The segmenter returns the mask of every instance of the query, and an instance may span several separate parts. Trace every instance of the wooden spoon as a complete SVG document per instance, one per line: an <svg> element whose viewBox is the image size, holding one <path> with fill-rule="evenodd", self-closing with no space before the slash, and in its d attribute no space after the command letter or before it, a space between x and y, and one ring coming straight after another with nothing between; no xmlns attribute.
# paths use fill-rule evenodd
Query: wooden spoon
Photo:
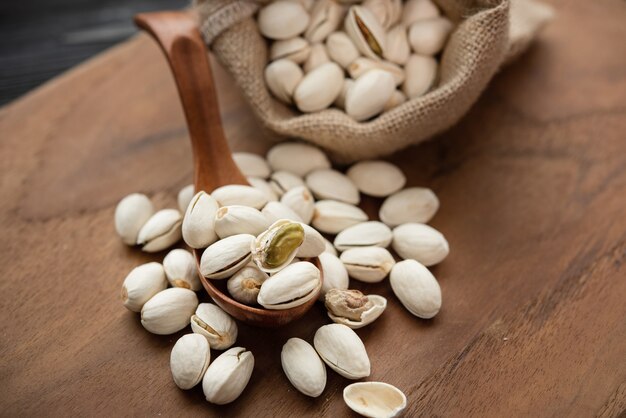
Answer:
<svg viewBox="0 0 626 418"><path fill-rule="evenodd" d="M230 184L248 185L247 181L234 162L222 128L217 97L206 47L198 28L196 19L188 12L167 11L163 12L145 13L136 15L134 20L136 25L151 35L158 43L168 61L174 77L186 119L190 136L194 161L194 180L195 190L213 191L217 187ZM225 280L213 281L206 279L199 273L203 285L215 303L235 318L252 325L267 327L276 327L292 321L304 315L315 303L317 296L302 305L287 310L268 310L242 304L230 298L226 291ZM201 250L193 250L199 268ZM320 259L316 258L311 260L321 270Z"/></svg>

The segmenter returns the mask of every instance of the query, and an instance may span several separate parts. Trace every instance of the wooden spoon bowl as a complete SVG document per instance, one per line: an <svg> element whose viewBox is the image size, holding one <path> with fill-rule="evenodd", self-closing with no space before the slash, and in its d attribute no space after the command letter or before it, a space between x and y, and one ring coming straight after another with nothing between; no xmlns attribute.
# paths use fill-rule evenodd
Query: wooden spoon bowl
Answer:
<svg viewBox="0 0 626 418"><path fill-rule="evenodd" d="M135 18L135 24L149 34L156 40L168 61L174 77L188 126L194 162L194 180L195 190L212 191L218 187L231 184L249 185L247 181L234 162L223 131L219 110L217 96L206 47L199 31L196 19L188 12L172 12L139 13ZM283 310L269 310L242 304L229 297L225 288L226 280L207 280L199 271L202 250L193 250L198 268L198 272L204 287L216 304L238 320L255 326L274 327L283 325L303 316L314 304L317 299L317 295L302 305ZM316 258L311 260L321 270L320 259Z"/></svg>

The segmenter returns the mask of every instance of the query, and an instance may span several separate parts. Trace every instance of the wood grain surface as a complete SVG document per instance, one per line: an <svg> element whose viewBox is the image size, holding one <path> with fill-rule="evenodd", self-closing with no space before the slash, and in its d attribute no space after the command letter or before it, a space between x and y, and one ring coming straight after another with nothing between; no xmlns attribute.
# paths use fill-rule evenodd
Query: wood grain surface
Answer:
<svg viewBox="0 0 626 418"><path fill-rule="evenodd" d="M418 320L402 308L385 283L360 287L389 298L389 308L377 322L359 331L373 363L370 380L382 380L400 387L409 397L405 416L476 416L615 417L626 410L626 74L626 6L623 1L554 0L558 17L529 52L496 77L480 100L456 127L427 143L391 157L408 173L409 184L432 187L441 199L441 209L431 224L447 235L452 251L448 259L433 269L443 291L443 309L433 321ZM353 416L340 398L347 381L329 370L326 391L314 401L292 389L280 368L280 348L287 338L297 336L311 341L315 329L328 321L322 308L313 309L300 321L272 331L241 326L238 343L253 351L257 363L249 386L235 403L221 408L207 404L199 387L187 392L176 389L169 372L169 351L180 334L164 337L150 334L141 327L138 316L124 309L119 296L122 280L133 266L163 257L124 246L113 231L113 210L120 197L139 190L152 196L158 207L174 206L177 191L192 180L190 144L170 72L155 43L142 35L82 65L0 111L0 311L2 315L0 346L0 416ZM228 76L215 66L223 121L232 149L264 152L270 145Z"/></svg>

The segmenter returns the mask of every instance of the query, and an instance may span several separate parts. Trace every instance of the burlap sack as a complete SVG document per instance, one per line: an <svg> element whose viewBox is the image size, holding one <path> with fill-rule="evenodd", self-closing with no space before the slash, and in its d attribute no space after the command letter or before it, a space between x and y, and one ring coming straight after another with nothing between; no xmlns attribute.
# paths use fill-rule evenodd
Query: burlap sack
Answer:
<svg viewBox="0 0 626 418"><path fill-rule="evenodd" d="M258 31L253 16L259 6L251 0L196 0L195 7L201 19L201 30L209 46L240 87L255 113L269 130L276 134L277 139L300 138L318 145L327 151L338 161L347 162L386 155L429 138L453 125L468 111L499 67L524 51L537 33L552 16L552 8L532 0L435 0L447 16L459 24L450 38L441 58L438 86L423 96L411 100L367 122L356 122L342 111L332 108L316 113L304 114L275 100L264 85L263 72L268 60L268 44Z"/></svg>

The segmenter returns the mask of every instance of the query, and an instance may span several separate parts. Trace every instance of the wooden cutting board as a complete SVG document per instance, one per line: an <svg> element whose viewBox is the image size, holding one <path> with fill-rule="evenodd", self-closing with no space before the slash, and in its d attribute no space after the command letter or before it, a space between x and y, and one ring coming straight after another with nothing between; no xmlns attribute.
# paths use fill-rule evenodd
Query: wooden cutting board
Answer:
<svg viewBox="0 0 626 418"><path fill-rule="evenodd" d="M617 416L626 409L626 54L626 8L622 1L555 1L558 17L528 53L497 76L477 104L456 127L425 144L411 148L390 158L408 173L409 184L434 188L442 205L432 224L447 236L453 252L433 271L443 287L443 308L435 320L418 320L402 308L386 283L361 288L389 297L389 308L377 322L359 331L373 363L371 379L398 385L408 396L407 416ZM204 401L201 387L185 392L176 389L169 372L169 352L179 335L153 336L141 327L138 316L122 308L119 289L127 272L139 263L162 259L163 254L149 255L123 245L113 231L113 210L119 198L138 190L152 195L158 207L174 206L176 192L191 180L191 156L183 118L169 71L156 46L142 35L72 70L0 111L0 286L2 321L0 344L0 410L3 416L351 416L340 395L349 382L329 370L327 388L315 401L295 392L281 371L279 350L289 336L311 340L315 329L328 321L321 306L313 309L303 320L275 331L240 326L238 344L252 350L257 361L252 378L241 398L229 406L215 407ZM270 145L228 76L216 69L223 118L232 149L264 152Z"/></svg>

